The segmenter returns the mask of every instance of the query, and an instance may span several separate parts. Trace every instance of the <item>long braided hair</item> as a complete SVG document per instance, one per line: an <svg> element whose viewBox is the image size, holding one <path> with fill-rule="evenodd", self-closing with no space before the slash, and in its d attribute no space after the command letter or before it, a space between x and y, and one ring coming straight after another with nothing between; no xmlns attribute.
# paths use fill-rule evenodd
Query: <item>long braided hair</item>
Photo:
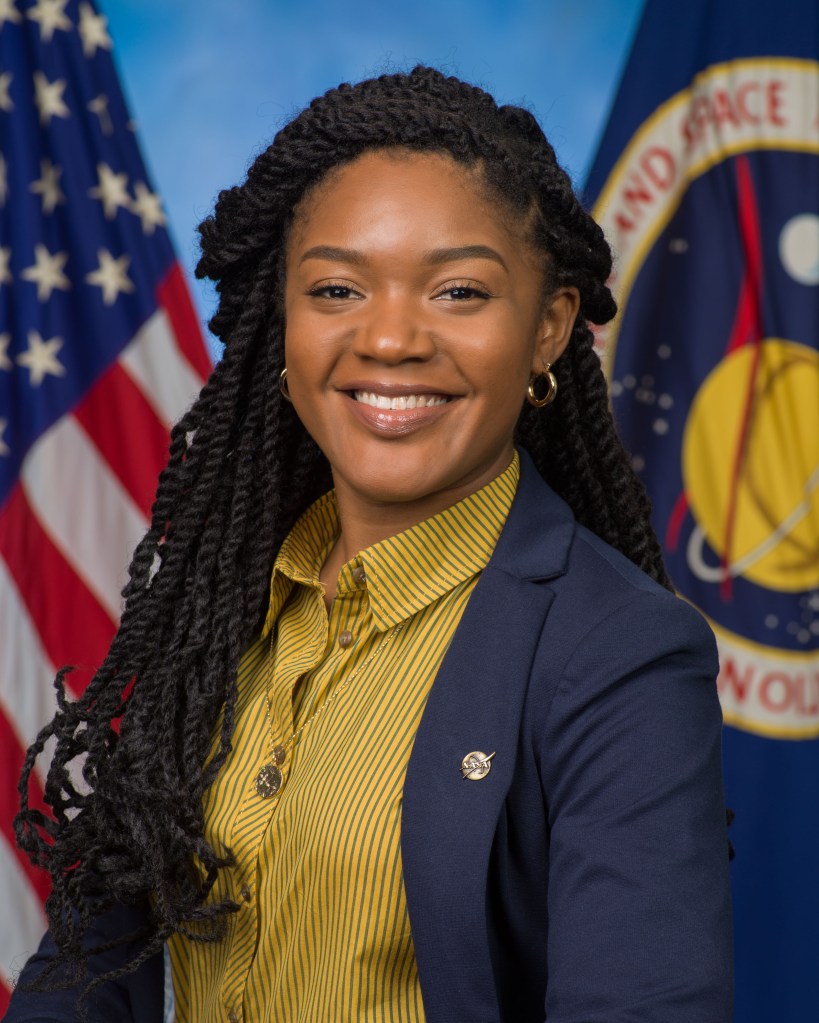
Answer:
<svg viewBox="0 0 819 1023"><path fill-rule="evenodd" d="M425 66L406 74L393 74L328 91L282 129L250 168L245 183L220 193L214 214L200 225L202 252L196 275L215 280L220 302L210 325L227 349L195 404L172 431L169 462L161 474L149 530L134 553L121 622L106 659L75 703L64 695L65 668L56 679L58 711L29 751L20 785L22 807L16 821L17 840L33 861L50 871L53 885L46 907L60 962L80 971L85 955L80 942L93 916L118 902L149 907L141 952L129 969L146 959L175 931L214 940L235 904L207 899L219 870L226 864L204 838L203 795L231 751L238 659L261 628L275 554L301 511L332 485L329 466L276 386L284 357L283 287L285 242L301 201L330 171L369 150L393 147L446 154L478 173L502 209L527 226L529 242L544 255L545 290L574 285L581 295L580 311L569 346L554 368L560 390L555 404L544 413L523 402L516 436L546 480L571 506L578 519L664 585L669 585L649 519L648 501L613 427L603 376L588 323L611 320L616 306L606 285L612 259L601 230L582 208L534 117L522 108L498 105L486 92ZM35 761L49 741L55 746L44 790L50 816L28 805L27 784Z"/></svg>

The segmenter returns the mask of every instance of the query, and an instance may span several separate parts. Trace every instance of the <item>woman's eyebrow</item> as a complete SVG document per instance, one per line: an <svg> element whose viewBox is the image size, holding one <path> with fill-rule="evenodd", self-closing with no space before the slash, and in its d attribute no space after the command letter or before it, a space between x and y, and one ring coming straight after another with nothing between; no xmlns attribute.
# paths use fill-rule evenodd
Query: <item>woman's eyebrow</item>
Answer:
<svg viewBox="0 0 819 1023"><path fill-rule="evenodd" d="M319 245L310 248L303 253L299 261L300 264L309 259L322 259L359 265L367 262L365 255L359 251L350 249L325 245Z"/></svg>
<svg viewBox="0 0 819 1023"><path fill-rule="evenodd" d="M488 259L496 262L508 271L507 263L498 252L489 246L481 244L442 248L428 251L422 257L424 263L434 266L465 259ZM365 265L368 261L366 255L357 250L325 245L312 246L304 252L299 260L300 264L310 259L321 259L357 265Z"/></svg>
<svg viewBox="0 0 819 1023"><path fill-rule="evenodd" d="M424 254L423 261L430 265L438 265L465 259L487 259L499 263L504 269L508 270L507 264L499 252L486 245L479 244L444 248L432 250Z"/></svg>

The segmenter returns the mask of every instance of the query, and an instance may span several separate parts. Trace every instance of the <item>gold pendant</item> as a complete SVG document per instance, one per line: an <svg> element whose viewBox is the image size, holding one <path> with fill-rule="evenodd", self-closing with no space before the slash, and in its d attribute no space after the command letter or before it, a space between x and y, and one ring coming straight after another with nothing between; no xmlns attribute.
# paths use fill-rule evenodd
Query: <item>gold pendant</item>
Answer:
<svg viewBox="0 0 819 1023"><path fill-rule="evenodd" d="M259 796L266 799L271 797L277 793L280 789L282 784L282 774L278 767L270 764L262 767L258 773L255 780L255 788Z"/></svg>

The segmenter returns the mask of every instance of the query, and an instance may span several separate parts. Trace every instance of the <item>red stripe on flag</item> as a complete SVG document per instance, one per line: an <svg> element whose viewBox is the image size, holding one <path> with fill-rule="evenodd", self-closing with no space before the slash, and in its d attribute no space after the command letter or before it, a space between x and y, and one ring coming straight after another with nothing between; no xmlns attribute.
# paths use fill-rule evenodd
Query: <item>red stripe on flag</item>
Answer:
<svg viewBox="0 0 819 1023"><path fill-rule="evenodd" d="M726 349L729 353L748 343L758 343L762 337L763 328L762 321L763 255L759 211L748 158L740 155L735 162L738 197L738 219L745 266L733 326Z"/></svg>
<svg viewBox="0 0 819 1023"><path fill-rule="evenodd" d="M201 329L182 270L178 263L174 263L169 273L157 288L157 299L163 308L169 320L181 351L204 382L213 368L204 345Z"/></svg>
<svg viewBox="0 0 819 1023"><path fill-rule="evenodd" d="M689 508L687 495L684 491L676 501L671 513L667 527L665 543L666 548L671 552L675 552L678 544L681 529Z"/></svg>
<svg viewBox="0 0 819 1023"><path fill-rule="evenodd" d="M0 515L0 553L6 562L39 635L48 658L53 665L78 664L98 666L105 657L115 630L115 624L55 546L37 520L18 482ZM76 677L68 677L72 688L77 689Z"/></svg>
<svg viewBox="0 0 819 1023"><path fill-rule="evenodd" d="M49 894L49 878L46 872L34 866L23 852L17 846L13 829L13 819L19 809L17 783L21 773L25 757L25 751L21 745L18 735L4 712L0 708L0 776L3 780L0 790L0 832L16 855L22 869L41 901ZM33 774L29 780L28 793L30 806L44 809L43 792L38 780ZM13 907L4 907L7 912Z"/></svg>
<svg viewBox="0 0 819 1023"><path fill-rule="evenodd" d="M114 363L103 375L72 413L107 462L113 472L139 508L148 515L152 506L159 473L166 464L166 454L169 444L169 434L140 389L118 363Z"/></svg>
<svg viewBox="0 0 819 1023"><path fill-rule="evenodd" d="M744 472L752 421L757 397L757 379L761 357L762 327L761 299L762 279L762 240L757 200L747 156L739 156L735 163L737 178L739 226L745 260L745 268L735 320L727 350L731 352L746 344L754 345L745 391L744 405L732 471L725 522L725 531L721 563L724 575L720 587L720 594L725 603L732 599L733 586L730 570L734 558L733 543L735 531L739 488Z"/></svg>

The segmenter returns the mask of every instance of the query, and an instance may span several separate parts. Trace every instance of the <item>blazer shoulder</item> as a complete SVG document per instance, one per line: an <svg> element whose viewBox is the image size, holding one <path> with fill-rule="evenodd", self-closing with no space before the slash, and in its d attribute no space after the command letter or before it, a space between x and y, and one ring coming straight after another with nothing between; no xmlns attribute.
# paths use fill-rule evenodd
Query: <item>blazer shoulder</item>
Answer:
<svg viewBox="0 0 819 1023"><path fill-rule="evenodd" d="M543 480L526 452L521 450L521 478L516 498L481 585L490 588L496 570L548 592L550 606L544 622L542 644L548 644L553 672L557 673L579 644L604 647L607 621L621 632L621 653L639 638L641 647L648 652L655 642L661 647L665 640L674 645L679 641L703 651L715 662L715 640L706 622L691 605L659 585L626 557L588 529L578 524L569 505Z"/></svg>
<svg viewBox="0 0 819 1023"><path fill-rule="evenodd" d="M632 616L646 624L663 624L665 632L688 634L692 639L710 650L715 650L715 641L710 626L695 607L651 578L624 555L584 527L578 525L571 543L565 573L550 583L555 593L555 609L559 616L570 613L575 623L574 633L586 633L589 629L600 628L612 616L622 621ZM650 640L644 634L642 640Z"/></svg>

